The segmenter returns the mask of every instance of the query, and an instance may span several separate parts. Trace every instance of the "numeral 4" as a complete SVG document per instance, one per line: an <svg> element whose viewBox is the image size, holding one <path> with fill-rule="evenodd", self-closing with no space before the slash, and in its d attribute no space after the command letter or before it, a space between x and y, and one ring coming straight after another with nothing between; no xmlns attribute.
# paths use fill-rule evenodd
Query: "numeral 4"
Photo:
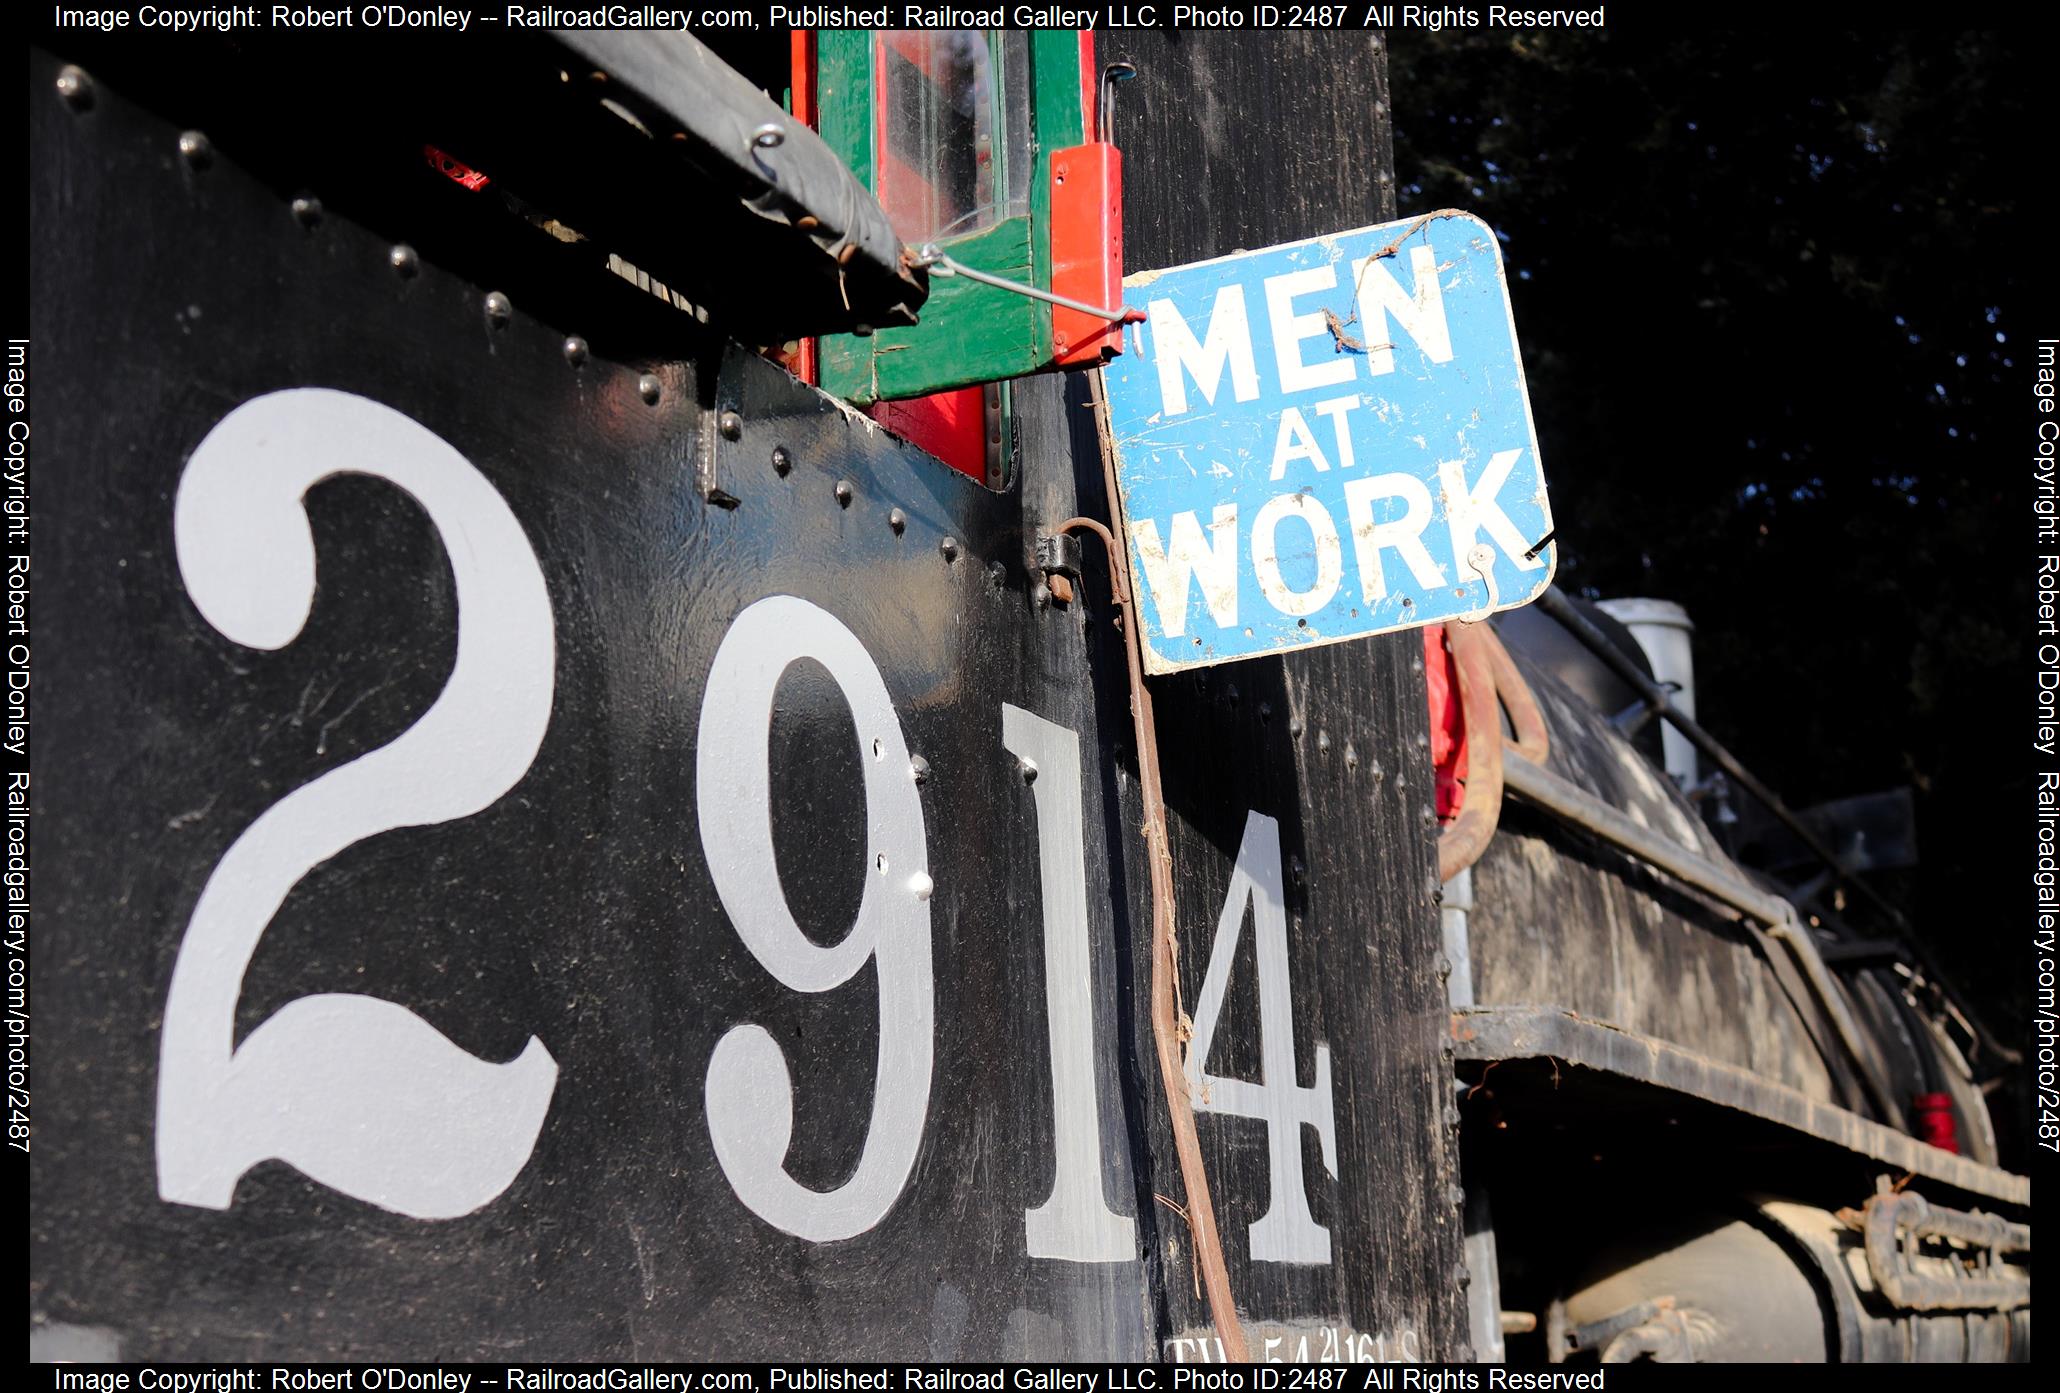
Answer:
<svg viewBox="0 0 2060 1393"><path fill-rule="evenodd" d="M1270 1182L1269 1208L1248 1230L1252 1260L1321 1265L1331 1262L1330 1232L1313 1219L1307 1203L1299 1128L1305 1124L1317 1130L1325 1169L1334 1179L1337 1174L1334 1103L1329 1048L1315 1046L1315 1083L1309 1088L1298 1085L1293 1033L1293 999L1289 965L1278 822L1255 811L1249 814L1199 996L1185 1069L1195 1110L1262 1120L1267 1126ZM1248 904L1254 925L1260 1013L1261 1080L1257 1082L1211 1076L1204 1069L1216 1035Z"/></svg>

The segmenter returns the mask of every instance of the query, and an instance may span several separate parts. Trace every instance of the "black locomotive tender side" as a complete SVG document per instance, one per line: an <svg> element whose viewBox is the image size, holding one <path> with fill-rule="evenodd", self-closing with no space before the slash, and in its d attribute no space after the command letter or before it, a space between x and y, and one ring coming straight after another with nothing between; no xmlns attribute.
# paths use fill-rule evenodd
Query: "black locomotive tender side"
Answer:
<svg viewBox="0 0 2060 1393"><path fill-rule="evenodd" d="M38 1124L32 1174L31 1346L48 1356L138 1359L1219 1358L1152 1041L1150 888L1124 646L1093 545L1070 604L1045 585L1036 546L1064 518L1111 515L1085 381L1053 374L1014 382L1007 485L966 479L760 355L785 339L918 322L928 284L852 172L758 90L783 56L762 44L646 34L323 47L227 35L164 51L67 31L30 61L32 317L37 359ZM1263 1084L1282 1115L1197 1120L1240 1333L1257 1358L2027 1358L2029 1182L1999 1169L1963 1053L1879 958L1843 964L1723 853L1677 789L1596 709L1609 669L1503 625L1553 740L1542 770L1510 757L1510 801L1461 901L1440 891L1421 636L1405 633L1154 681L1187 1007L1195 1002L1228 895L1273 884L1241 917L1208 1075ZM1128 33L1100 56L1136 65L1113 129L1129 168L1122 226L1132 266L1170 265L1395 217L1385 54L1379 35ZM1922 1146L1898 1113L1914 1092L1948 1092L1967 1155ZM424 164L425 145L493 173L488 198ZM1296 1240L1253 1240L1255 1222L1300 1205ZM1266 1072L1267 1029L1291 1035L1293 1079ZM1199 90L1239 117L1235 134L1195 118Z"/></svg>

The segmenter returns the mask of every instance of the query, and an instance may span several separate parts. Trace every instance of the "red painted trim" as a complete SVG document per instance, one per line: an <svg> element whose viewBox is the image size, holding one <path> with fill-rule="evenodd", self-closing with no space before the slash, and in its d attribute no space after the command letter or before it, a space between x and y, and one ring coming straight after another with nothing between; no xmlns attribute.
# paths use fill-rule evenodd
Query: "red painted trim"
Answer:
<svg viewBox="0 0 2060 1393"><path fill-rule="evenodd" d="M1122 189L1120 152L1111 144L1093 142L1052 152L1051 225L1051 291L1085 303L1115 308L1122 302ZM1056 306L1052 311L1054 362L1062 366L1095 366L1122 352L1121 324Z"/></svg>
<svg viewBox="0 0 2060 1393"><path fill-rule="evenodd" d="M791 116L812 129L817 128L817 70L814 31L796 30L790 34L790 90Z"/></svg>
<svg viewBox="0 0 2060 1393"><path fill-rule="evenodd" d="M813 130L819 126L817 93L818 73L815 36L812 30L794 30L790 36L790 80L789 97L792 117ZM816 338L808 337L800 340L792 353L779 355L779 361L798 378L811 384L819 382Z"/></svg>
<svg viewBox="0 0 2060 1393"><path fill-rule="evenodd" d="M1083 139L1089 141L1098 140L1098 120L1099 78L1095 62L1094 32L1090 29L1079 31L1082 98L1081 102Z"/></svg>
<svg viewBox="0 0 2060 1393"><path fill-rule="evenodd" d="M868 414L894 434L926 450L957 471L983 483L986 479L986 432L985 387L975 386L908 400L879 402L868 408Z"/></svg>
<svg viewBox="0 0 2060 1393"><path fill-rule="evenodd" d="M1456 665L1447 644L1444 625L1432 625L1422 630L1430 721L1431 755L1434 763L1436 813L1442 824L1455 820L1463 808L1468 769L1468 735L1463 708L1459 697Z"/></svg>

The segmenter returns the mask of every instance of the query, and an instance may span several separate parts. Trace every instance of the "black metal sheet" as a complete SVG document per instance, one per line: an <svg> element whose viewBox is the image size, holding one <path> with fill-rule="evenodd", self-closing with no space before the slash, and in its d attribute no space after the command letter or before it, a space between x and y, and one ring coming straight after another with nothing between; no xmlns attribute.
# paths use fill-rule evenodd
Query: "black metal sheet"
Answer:
<svg viewBox="0 0 2060 1393"><path fill-rule="evenodd" d="M1743 1068L1729 1065L1673 1043L1581 1017L1572 1011L1547 1007L1499 1006L1455 1011L1451 1023L1460 1059L1473 1063L1545 1059L1651 1086L1737 1111L1888 1166L1949 1185L1967 1193L2010 1204L2029 1204L2029 1179L1947 1152Z"/></svg>
<svg viewBox="0 0 2060 1393"><path fill-rule="evenodd" d="M177 157L176 130L103 89L84 115L54 97L55 61L33 64L38 591L36 794L40 1103L31 1182L34 1321L112 1331L125 1358L1143 1357L1155 1350L1144 1263L1077 1264L1029 1259L1022 1216L1051 1190L1033 802L1000 738L1004 700L1079 726L1089 756L1100 744L1076 619L1046 619L1028 600L1022 496L989 493L746 354L729 359L724 386L750 426L723 440L692 364L658 366L650 405L639 366L564 353L576 323L492 322L480 287L431 263L398 275L385 242L334 216L309 231L274 193L225 160L197 172ZM512 1059L534 1035L558 1063L557 1085L533 1153L504 1193L464 1217L425 1222L342 1194L277 1161L251 1168L225 1211L165 1202L152 1156L166 983L204 881L234 841L292 790L393 740L420 718L453 670L459 624L451 560L420 507L386 481L345 474L308 491L317 594L301 637L273 653L234 643L195 608L177 562L172 507L186 460L229 412L263 393L321 385L395 407L457 448L514 511L543 568L555 624L555 690L548 734L514 790L477 815L361 840L304 876L256 946L235 1013L239 1039L308 993L358 993L402 1006L483 1061ZM695 740L715 645L746 604L781 592L834 612L877 661L909 746L931 771L920 791L934 876L935 1070L914 1174L883 1222L844 1242L812 1243L770 1227L741 1204L713 1157L703 1091L714 1043L735 1023L763 1023L783 1042L797 1087L791 1171L818 1189L845 1179L865 1144L879 1025L874 968L821 995L786 989L747 952L715 895L697 824ZM799 664L769 731L781 886L801 925L834 943L866 876L853 716ZM1115 945L1106 908L1095 927L1104 1036L1116 1033ZM1136 1212L1136 1157L1119 1143L1104 1158L1109 1203ZM1098 783L1088 781L1088 875L1105 885ZM1109 1049L1101 1095L1117 1138L1128 1108ZM704 450L737 506L703 501Z"/></svg>
<svg viewBox="0 0 2060 1393"><path fill-rule="evenodd" d="M1335 1329L1350 1356L1457 1358L1467 1342L1457 1149L1435 903L1435 826L1421 636L1409 633L1154 681L1178 892L1184 1001L1194 1011L1248 813L1279 821L1299 1083L1312 1083L1316 1045L1328 1044L1334 1074L1339 1178L1326 1178L1313 1128L1299 1128L1312 1216L1331 1231L1332 1265L1250 1262L1248 1225L1267 1205L1269 1172L1264 1123L1206 1113L1198 1118L1231 1271L1256 1356L1323 1349ZM1134 270L1174 265L1368 224L1395 216L1384 48L1380 36L1270 32L1263 44L1231 32L1115 33L1099 56L1136 63L1138 76L1117 88L1114 139L1125 149L1125 263ZM1243 1032L1217 1044L1209 1072L1260 1079L1252 925L1245 926L1223 1015ZM1199 1337L1208 1323L1182 1254L1166 1288L1175 1333Z"/></svg>
<svg viewBox="0 0 2060 1393"><path fill-rule="evenodd" d="M133 1358L1203 1357L1185 1230L1157 1197L1179 1194L1144 1007L1150 962L1127 693L1102 560L1090 547L1076 603L1049 604L1029 565L1037 535L1057 519L1107 506L1079 395L1055 379L1017 385L1021 482L991 493L712 335L668 360L567 353L578 297L490 306L492 288L445 254L395 266L389 223L295 219L280 188L224 155L203 166L178 155L178 126L103 85L87 110L55 96L57 60L38 54L30 67L37 411L38 1135L30 1175L33 1326ZM226 1209L167 1202L155 1153L167 984L208 876L258 819L316 779L403 737L461 663L459 570L422 507L388 482L347 472L308 489L315 597L299 637L270 652L233 642L194 604L173 530L181 471L227 416L265 394L315 386L385 405L448 442L506 503L541 568L554 633L552 710L533 761L479 813L379 832L312 864L265 927L234 1002L234 1035L246 1044L313 994L371 997L407 1011L479 1061L508 1062L538 1040L558 1069L536 1144L503 1190L457 1218L415 1218L267 1160L243 1173ZM1249 812L1280 822L1299 1082L1321 1042L1332 1052L1338 1179L1299 1128L1309 1208L1332 1234L1329 1264L1251 1261L1243 1237L1270 1192L1262 1124L1203 1118L1238 1299L1261 1354L1437 1357L1457 1350L1464 1322L1432 890L1421 675L1400 641L1251 668L1238 698L1188 682L1160 688L1190 1005ZM789 667L766 720L770 809L711 802L697 787L709 668L738 614L777 593L836 616L876 665L910 752L921 757L934 990L933 1070L912 1171L877 1224L822 1242L781 1230L741 1201L712 1143L706 1085L717 1042L744 1023L770 1032L793 1079L794 1136L781 1164L803 1187L836 1189L862 1167L883 1024L876 962L819 993L786 987L740 937L703 848L708 824L765 828L780 892L811 942L835 944L878 868L860 826L870 750L849 701L810 663ZM1086 1011L1061 1014L1058 1034L1088 1037L1101 1200L1135 1225L1135 1252L1107 1262L1030 1255L1025 1216L1054 1192L1055 1098L1038 789L1003 743L1005 704L1078 734ZM1247 930L1210 1069L1254 1081L1262 1048ZM1167 148L1132 205L1168 226L1200 151ZM1281 81L1210 41L1228 82ZM1192 58L1156 41L1168 92Z"/></svg>

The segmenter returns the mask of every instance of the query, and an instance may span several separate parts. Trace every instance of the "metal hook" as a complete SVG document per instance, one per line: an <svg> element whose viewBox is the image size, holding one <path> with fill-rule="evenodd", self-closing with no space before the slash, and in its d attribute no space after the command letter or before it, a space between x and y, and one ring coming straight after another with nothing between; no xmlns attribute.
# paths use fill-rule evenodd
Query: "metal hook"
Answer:
<svg viewBox="0 0 2060 1393"><path fill-rule="evenodd" d="M1138 73L1136 66L1128 61L1119 60L1106 65L1101 76L1097 117L1097 139L1104 143L1109 143L1112 131L1115 87L1119 84L1134 79Z"/></svg>
<svg viewBox="0 0 2060 1393"><path fill-rule="evenodd" d="M1498 607L1499 597L1494 571L1494 549L1487 544L1478 542L1467 553L1463 561L1468 569L1481 578L1486 588L1486 605L1460 616L1458 622L1472 624L1482 622Z"/></svg>

